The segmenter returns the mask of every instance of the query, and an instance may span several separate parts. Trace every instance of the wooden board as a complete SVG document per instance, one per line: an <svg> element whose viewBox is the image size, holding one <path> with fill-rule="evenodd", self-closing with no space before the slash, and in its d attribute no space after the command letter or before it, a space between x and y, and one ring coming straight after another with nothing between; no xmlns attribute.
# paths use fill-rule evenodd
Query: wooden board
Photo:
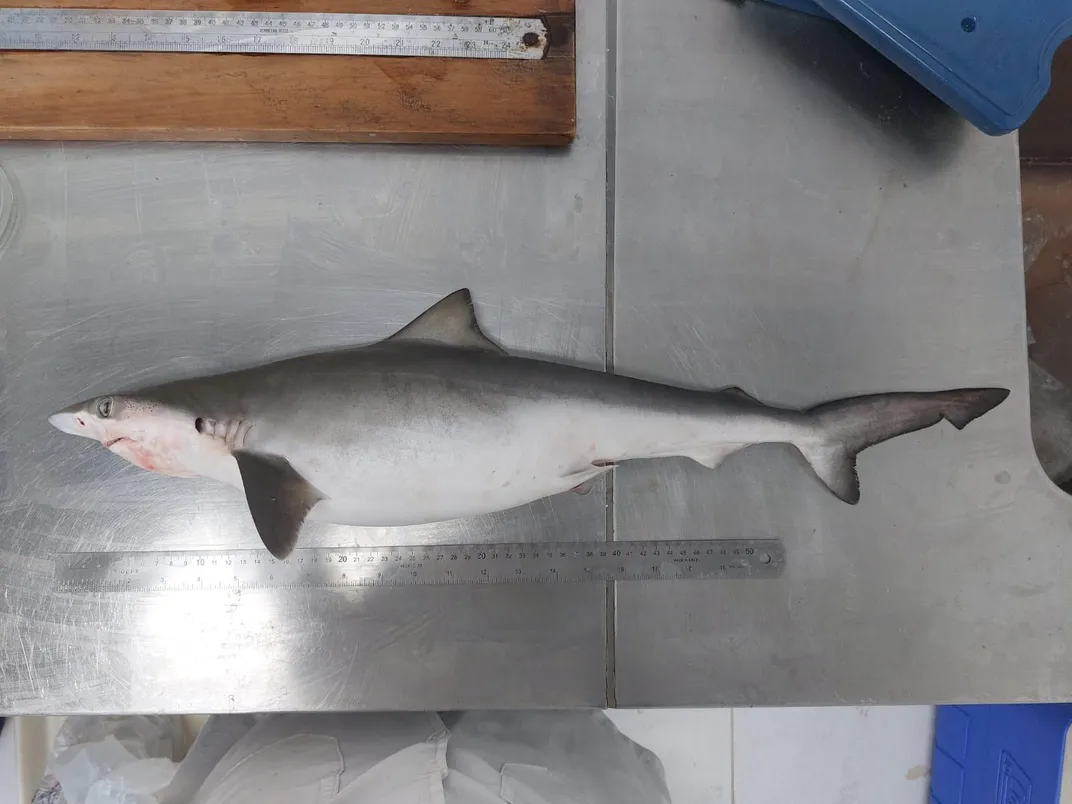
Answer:
<svg viewBox="0 0 1072 804"><path fill-rule="evenodd" d="M564 146L575 137L574 0L230 0L0 0L0 7L106 8L110 9L294 11L544 17L552 40L545 59L525 61L435 58L147 53L0 52L0 139L430 143Z"/></svg>

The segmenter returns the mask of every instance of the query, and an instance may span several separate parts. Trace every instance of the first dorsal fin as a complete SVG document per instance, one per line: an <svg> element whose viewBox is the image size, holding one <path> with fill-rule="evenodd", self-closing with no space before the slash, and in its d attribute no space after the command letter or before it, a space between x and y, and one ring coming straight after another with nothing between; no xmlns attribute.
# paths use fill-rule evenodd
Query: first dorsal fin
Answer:
<svg viewBox="0 0 1072 804"><path fill-rule="evenodd" d="M458 347L486 350L505 355L504 350L485 335L479 326L470 292L466 287L445 297L386 340L391 341L430 341Z"/></svg>

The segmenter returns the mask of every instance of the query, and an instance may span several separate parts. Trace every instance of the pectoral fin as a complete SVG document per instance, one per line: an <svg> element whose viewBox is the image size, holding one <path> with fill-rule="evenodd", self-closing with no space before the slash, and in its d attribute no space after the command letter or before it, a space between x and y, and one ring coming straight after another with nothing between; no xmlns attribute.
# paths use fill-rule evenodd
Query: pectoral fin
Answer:
<svg viewBox="0 0 1072 804"><path fill-rule="evenodd" d="M295 547L300 529L309 511L324 497L296 472L283 457L240 451L234 453L241 475L249 509L262 541L274 557L281 559L287 557Z"/></svg>

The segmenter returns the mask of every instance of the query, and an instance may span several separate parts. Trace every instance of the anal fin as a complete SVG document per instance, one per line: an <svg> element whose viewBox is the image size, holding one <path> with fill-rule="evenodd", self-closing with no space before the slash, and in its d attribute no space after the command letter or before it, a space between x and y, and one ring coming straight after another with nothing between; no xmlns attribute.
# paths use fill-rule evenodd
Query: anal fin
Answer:
<svg viewBox="0 0 1072 804"><path fill-rule="evenodd" d="M728 456L745 448L752 445L745 443L730 443L726 444L721 444L692 452L684 453L686 456L708 468L713 469L717 468Z"/></svg>
<svg viewBox="0 0 1072 804"><path fill-rule="evenodd" d="M813 447L797 445L797 449L801 451L815 473L832 492L843 501L851 505L857 505L861 496L859 479L856 466L856 454L843 446L818 445Z"/></svg>
<svg viewBox="0 0 1072 804"><path fill-rule="evenodd" d="M295 547L302 524L309 512L323 496L312 486L282 457L238 450L234 455L239 467L249 509L261 539L271 554L280 559L286 558Z"/></svg>

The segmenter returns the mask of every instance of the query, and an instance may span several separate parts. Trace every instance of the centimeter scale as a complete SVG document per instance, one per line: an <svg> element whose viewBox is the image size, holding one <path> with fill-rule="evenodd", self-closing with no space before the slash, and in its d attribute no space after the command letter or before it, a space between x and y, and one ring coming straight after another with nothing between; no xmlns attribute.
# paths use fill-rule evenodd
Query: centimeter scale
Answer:
<svg viewBox="0 0 1072 804"><path fill-rule="evenodd" d="M754 579L780 578L785 565L785 548L779 540L734 540L634 541L630 542L432 545L346 548L308 548L295 550L287 559L278 560L262 549L227 551L170 551L60 554L56 559L55 578L59 592L133 592L250 589L530 583L583 583L587 582Z"/></svg>

